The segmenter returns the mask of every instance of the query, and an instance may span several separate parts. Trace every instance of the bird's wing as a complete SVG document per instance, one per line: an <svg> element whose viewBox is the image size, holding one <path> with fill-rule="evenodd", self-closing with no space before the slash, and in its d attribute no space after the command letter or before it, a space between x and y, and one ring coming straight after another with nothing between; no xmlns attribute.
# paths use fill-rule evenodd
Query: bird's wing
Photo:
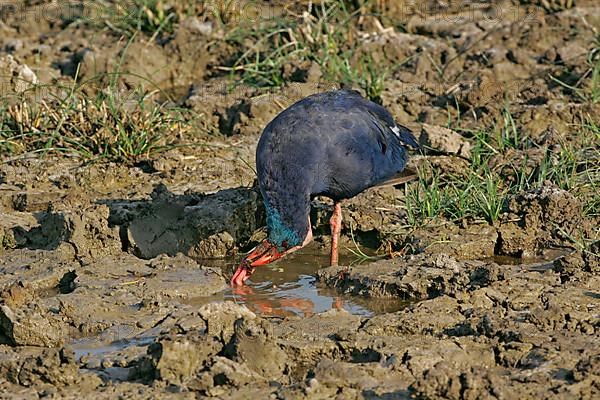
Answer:
<svg viewBox="0 0 600 400"><path fill-rule="evenodd" d="M415 150L420 148L420 146L410 129L403 125L396 123L390 113L384 108L372 102L364 102L365 106L379 128L381 130L389 135L395 136L402 146Z"/></svg>
<svg viewBox="0 0 600 400"><path fill-rule="evenodd" d="M389 130L376 115L369 111L368 112L371 118L371 124L375 129L369 130L376 135L376 140L380 147L383 154L385 154L387 150L388 146L388 141L387 137L389 134Z"/></svg>

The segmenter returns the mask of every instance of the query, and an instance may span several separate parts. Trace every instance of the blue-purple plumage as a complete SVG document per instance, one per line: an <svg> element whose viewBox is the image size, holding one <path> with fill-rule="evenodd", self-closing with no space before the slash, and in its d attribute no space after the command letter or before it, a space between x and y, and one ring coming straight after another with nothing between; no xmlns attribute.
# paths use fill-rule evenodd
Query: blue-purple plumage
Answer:
<svg viewBox="0 0 600 400"><path fill-rule="evenodd" d="M357 91L339 90L310 96L296 103L282 112L266 126L258 144L256 156L259 185L266 205L270 241L279 245L285 241L289 245L299 245L310 228L308 220L311 198L317 195L325 195L336 201L353 197L368 188L384 182L397 175L405 168L407 160L407 147L419 147L409 128L395 123L390 113L382 107L361 97Z"/></svg>

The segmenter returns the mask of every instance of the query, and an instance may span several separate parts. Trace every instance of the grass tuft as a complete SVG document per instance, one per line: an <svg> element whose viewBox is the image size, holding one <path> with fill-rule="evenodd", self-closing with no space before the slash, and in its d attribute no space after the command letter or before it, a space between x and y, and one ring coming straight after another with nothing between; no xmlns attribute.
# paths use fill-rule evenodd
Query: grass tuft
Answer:
<svg viewBox="0 0 600 400"><path fill-rule="evenodd" d="M554 185L571 193L582 201L584 214L591 217L600 216L600 126L592 117L586 117L581 124L574 125L570 134L551 146L537 144L517 128L512 116L505 106L502 115L502 126L498 129L469 131L473 141L470 164L459 173L440 172L427 163L419 167L419 179L407 186L405 203L409 224L414 227L442 218L453 221L468 220L484 220L491 224L500 219L505 208L508 197L526 190L538 189L550 185Z"/></svg>
<svg viewBox="0 0 600 400"><path fill-rule="evenodd" d="M135 93L127 97L121 97L110 89L93 96L85 95L79 86L74 88L66 98L49 101L32 102L26 100L10 105L5 102L0 105L0 154L20 155L27 154L67 153L76 155L85 159L103 159L109 161L135 162L172 147L176 138L180 138L188 128L183 110L151 102L145 94Z"/></svg>
<svg viewBox="0 0 600 400"><path fill-rule="evenodd" d="M162 0L129 0L121 2L103 1L86 5L93 8L95 18L83 18L76 21L106 27L111 31L129 38L139 33L143 33L153 39L166 35L173 34L181 21L190 16L197 15L205 11L207 5L203 2L199 2L191 0L176 1Z"/></svg>
<svg viewBox="0 0 600 400"><path fill-rule="evenodd" d="M238 25L227 35L226 40L240 50L232 65L221 67L222 70L230 72L233 79L240 83L266 87L278 87L289 81L302 80L306 71L290 71L293 65L303 65L307 70L313 63L319 66L323 80L339 83L343 86L356 85L363 89L370 99L378 101L383 90L385 78L389 71L382 65L375 62L370 55L359 53L360 41L355 22L363 15L364 7L352 7L346 2L340 0L319 3L300 14L295 14L288 10L286 14L261 21L257 26Z"/></svg>

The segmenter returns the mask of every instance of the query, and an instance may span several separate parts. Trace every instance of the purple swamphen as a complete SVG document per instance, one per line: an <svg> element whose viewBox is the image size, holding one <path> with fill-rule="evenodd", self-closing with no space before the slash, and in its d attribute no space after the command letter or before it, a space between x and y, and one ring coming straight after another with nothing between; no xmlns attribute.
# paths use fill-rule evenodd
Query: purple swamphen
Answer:
<svg viewBox="0 0 600 400"><path fill-rule="evenodd" d="M275 117L265 128L257 146L256 159L259 186L263 197L267 218L268 237L244 258L231 280L233 286L242 285L250 276L256 267L268 264L308 244L313 238L309 216L311 198L323 194L336 202L330 222L332 232L331 255L331 265L338 265L338 243L342 221L340 201L353 197L370 187L393 182L405 168L408 157L407 148L419 148L416 139L408 128L395 123L392 116L385 108L362 97L358 92L349 90L337 90L309 96L294 104Z"/></svg>

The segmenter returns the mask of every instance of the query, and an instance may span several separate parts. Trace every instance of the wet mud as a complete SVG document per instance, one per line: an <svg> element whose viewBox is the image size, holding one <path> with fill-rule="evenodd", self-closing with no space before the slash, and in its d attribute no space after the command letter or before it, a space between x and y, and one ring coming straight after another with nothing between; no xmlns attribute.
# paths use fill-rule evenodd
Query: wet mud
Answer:
<svg viewBox="0 0 600 400"><path fill-rule="evenodd" d="M128 46L87 24L62 25L56 8L40 20L36 1L26 6L0 5L0 85L10 93L23 93L35 83L47 84L49 92L64 90L64 84L114 70L118 59L123 70L137 71L120 82L124 91L152 80L168 98L198 115L192 140L199 146L177 147L134 164L86 163L66 157L5 157L0 164L0 398L142 398L403 399L515 399L592 399L600 397L600 246L597 235L598 216L588 215L576 194L552 185L511 195L498 221L449 221L411 228L404 200L405 186L373 188L344 203L343 252L340 267L327 267L328 223L332 204L326 199L314 199L311 218L317 241L300 253L256 272L248 286L233 290L227 283L242 254L265 237L264 212L253 170L255 146L263 126L282 109L306 95L332 87L310 66L304 82L293 82L267 94L247 85L228 92L227 77L214 68L234 56L234 50L219 42L219 28L209 17L182 22L167 44L134 39ZM473 129L501 121L504 102L515 102L514 121L540 147L571 141L571 128L582 114L600 121L600 104L583 103L546 77L556 64L578 77L594 37L589 28L573 33L574 26L600 26L600 10L594 1L579 1L573 8L554 2L499 2L496 9L464 9L451 1L441 19L436 7L418 10L406 2L389 2L384 11L407 29L369 32L360 49L380 63L406 65L386 81L380 102L418 132L426 151L411 160L411 167L426 162L441 171L462 174L472 151L472 137L445 128L450 104L464 110L464 125ZM539 167L541 156L531 149L500 154L494 160L507 180L514 179L515 165L526 159L532 170ZM445 64L447 81L438 84L439 64ZM586 247L577 245L580 236L596 242ZM489 15L494 10L507 18Z"/></svg>

